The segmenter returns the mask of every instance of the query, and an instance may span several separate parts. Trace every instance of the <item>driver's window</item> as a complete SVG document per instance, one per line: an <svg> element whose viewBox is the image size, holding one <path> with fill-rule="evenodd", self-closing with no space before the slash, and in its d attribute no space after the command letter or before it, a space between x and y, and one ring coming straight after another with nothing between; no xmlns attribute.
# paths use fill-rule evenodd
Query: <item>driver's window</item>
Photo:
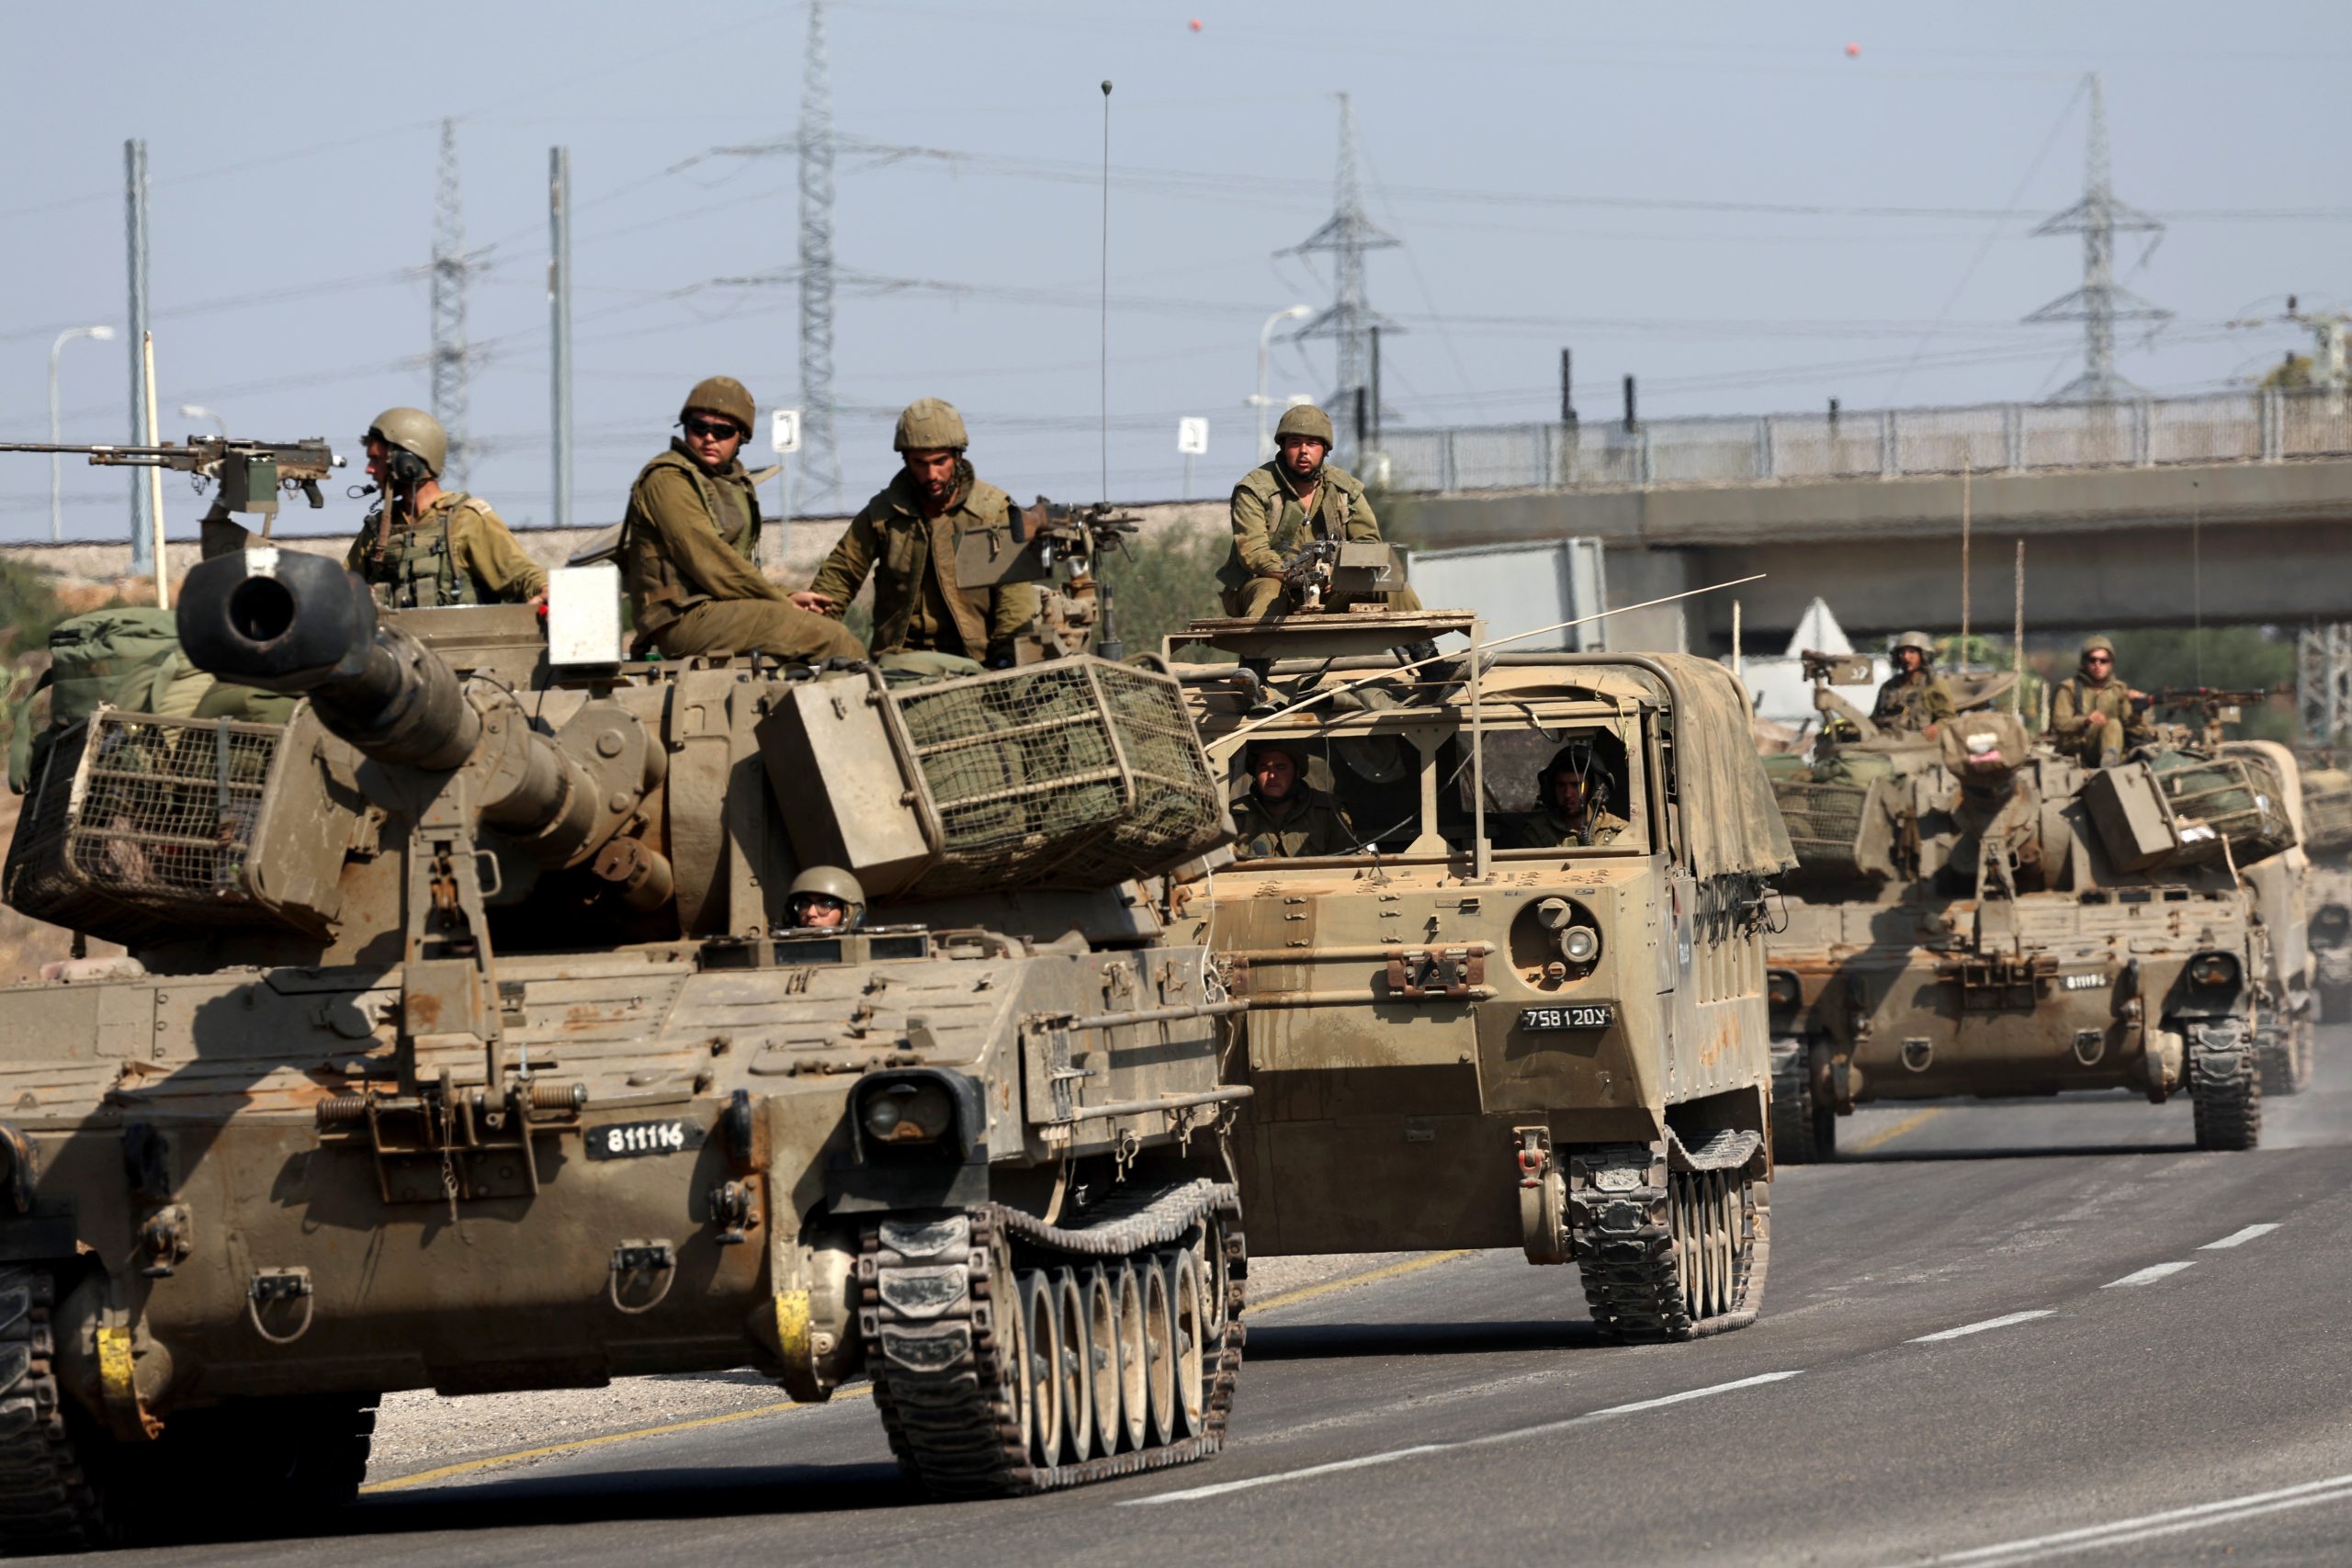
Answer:
<svg viewBox="0 0 2352 1568"><path fill-rule="evenodd" d="M1634 778L1623 741L1611 728L1594 727L1541 730L1487 731L1484 742L1484 777L1487 839L1496 851L1576 848L1642 848L1646 842L1644 810L1633 789ZM1458 772L1455 788L1443 794L1442 829L1451 843L1466 849L1471 839L1473 795L1469 769Z"/></svg>

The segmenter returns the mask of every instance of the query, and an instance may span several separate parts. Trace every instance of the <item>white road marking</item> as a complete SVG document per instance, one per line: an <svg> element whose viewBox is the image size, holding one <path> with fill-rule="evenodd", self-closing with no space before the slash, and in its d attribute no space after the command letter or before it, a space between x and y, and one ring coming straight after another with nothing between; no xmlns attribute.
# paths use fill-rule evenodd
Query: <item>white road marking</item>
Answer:
<svg viewBox="0 0 2352 1568"><path fill-rule="evenodd" d="M2109 1282L2101 1288L2108 1289L2140 1286L2153 1282L2192 1267L2192 1260L2179 1260L2153 1265Z"/></svg>
<svg viewBox="0 0 2352 1568"><path fill-rule="evenodd" d="M1642 1401L1607 1407L1575 1416L1471 1438L1392 1450L1351 1459L1120 1501L1122 1506L1150 1506L1196 1500L1338 1472L1385 1464L1420 1455L1516 1442L1529 1438L1723 1393L1781 1382L1801 1375L1799 1371L1776 1371Z"/></svg>
<svg viewBox="0 0 2352 1568"><path fill-rule="evenodd" d="M2248 1225L2229 1235L2206 1245L2198 1250L2217 1250L2233 1248L2280 1228L2278 1224L2258 1224Z"/></svg>
<svg viewBox="0 0 2352 1568"><path fill-rule="evenodd" d="M2018 1312L1915 1337L1908 1343L1930 1343L1953 1339L2054 1315L2052 1310L2037 1309Z"/></svg>
<svg viewBox="0 0 2352 1568"><path fill-rule="evenodd" d="M1966 1564L1986 1568L2130 1543L2229 1523L2316 1504L2352 1499L2352 1473L2283 1488L2037 1537L1913 1560L1917 1568Z"/></svg>

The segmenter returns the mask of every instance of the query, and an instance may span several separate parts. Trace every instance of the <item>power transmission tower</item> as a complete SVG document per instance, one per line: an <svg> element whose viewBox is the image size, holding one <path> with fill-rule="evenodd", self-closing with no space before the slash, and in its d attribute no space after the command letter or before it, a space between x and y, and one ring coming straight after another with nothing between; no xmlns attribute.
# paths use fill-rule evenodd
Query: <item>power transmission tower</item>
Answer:
<svg viewBox="0 0 2352 1568"><path fill-rule="evenodd" d="M821 0L811 0L797 138L799 166L799 375L803 402L801 478L804 488L803 512L839 504L841 477L834 426L833 365L834 255L832 213L834 196L834 132Z"/></svg>
<svg viewBox="0 0 2352 1568"><path fill-rule="evenodd" d="M1370 250L1396 247L1401 243L1371 221L1363 209L1356 132L1351 96L1339 94L1340 118L1333 215L1303 243L1279 254L1330 254L1334 259L1334 297L1332 305L1309 320L1292 335L1294 341L1327 337L1335 340L1338 375L1336 389L1327 407L1352 460L1355 455L1351 436L1359 396L1369 399L1374 393L1367 381L1374 327L1392 334L1402 329L1371 310L1366 300L1364 256Z"/></svg>
<svg viewBox="0 0 2352 1568"><path fill-rule="evenodd" d="M443 479L449 489L464 489L469 470L468 405L469 355L466 325L466 284L470 264L464 248L462 212L454 118L441 121L430 288L432 343L430 355L432 414L442 423L448 438L448 457Z"/></svg>
<svg viewBox="0 0 2352 1568"><path fill-rule="evenodd" d="M2306 626L2298 637L2297 704L2302 734L2309 744L2328 748L2352 740L2352 625L2335 624Z"/></svg>
<svg viewBox="0 0 2352 1568"><path fill-rule="evenodd" d="M2101 79L2094 73L2086 78L2089 104L2085 195L2079 202L2044 221L2033 232L2038 236L2079 232L2083 236L2084 273L2082 287L2023 318L2029 323L2081 321L2085 327L2085 370L2053 397L2052 402L2120 402L2142 394L2141 390L2114 371L2114 333L2117 321L2167 321L2174 314L2114 284L2113 275L2114 237L2119 231L2162 235L2165 226L2154 217L2116 200L2111 190L2109 140Z"/></svg>

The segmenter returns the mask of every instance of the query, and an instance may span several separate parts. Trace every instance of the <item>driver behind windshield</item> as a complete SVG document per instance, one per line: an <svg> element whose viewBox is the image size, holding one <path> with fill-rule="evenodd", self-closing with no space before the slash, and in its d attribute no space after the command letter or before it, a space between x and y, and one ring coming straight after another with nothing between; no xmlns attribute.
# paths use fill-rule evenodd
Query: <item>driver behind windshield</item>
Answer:
<svg viewBox="0 0 2352 1568"><path fill-rule="evenodd" d="M1631 823L1607 810L1611 781L1590 737L1571 739L1537 775L1537 797L1542 808L1522 820L1519 848L1607 846L1615 843L1631 832Z"/></svg>
<svg viewBox="0 0 2352 1568"><path fill-rule="evenodd" d="M1305 746L1287 739L1253 740L1247 752L1251 788L1231 804L1238 832L1235 851L1238 859L1310 857L1351 853L1356 849L1356 835L1345 811L1331 795L1307 785L1306 775L1309 754Z"/></svg>

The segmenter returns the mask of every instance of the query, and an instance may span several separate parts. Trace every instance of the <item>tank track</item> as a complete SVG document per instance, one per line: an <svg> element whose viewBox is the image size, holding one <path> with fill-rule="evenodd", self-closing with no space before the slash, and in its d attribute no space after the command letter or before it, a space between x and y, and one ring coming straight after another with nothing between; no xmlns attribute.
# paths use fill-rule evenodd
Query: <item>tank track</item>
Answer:
<svg viewBox="0 0 2352 1568"><path fill-rule="evenodd" d="M1772 1159L1776 1166L1823 1163L1836 1158L1836 1118L1831 1109L1815 1101L1810 1046L1803 1042L1793 1042L1793 1051L1785 1050L1775 1041L1771 1087Z"/></svg>
<svg viewBox="0 0 2352 1568"><path fill-rule="evenodd" d="M1663 1145L1611 1145L1576 1152L1568 1159L1570 1245L1593 1321L1605 1337L1626 1344L1684 1341L1736 1329L1754 1320L1759 1309L1769 1260L1770 1222L1769 1183L1748 1174L1746 1161L1731 1168L1673 1169Z"/></svg>
<svg viewBox="0 0 2352 1568"><path fill-rule="evenodd" d="M1220 1450L1246 1337L1239 1322L1247 1248L1240 1232L1225 1223L1239 1215L1237 1188L1204 1179L1155 1190L1122 1190L1093 1207L1078 1225L1060 1226L997 1202L933 1214L888 1216L865 1228L859 1260L860 1326L876 1402L901 1470L933 1492L956 1495L1007 1495L1040 1492L1189 1461ZM1075 1457L1049 1456L1029 1420L1036 1373L1023 1380L1024 1303L1041 1281L1057 1292L1065 1275L1088 1289L1092 1271L1107 1264L1158 1269L1170 1280L1187 1251L1201 1277L1202 1413L1184 1431L1163 1432L1148 1420L1138 1445L1125 1418Z"/></svg>
<svg viewBox="0 0 2352 1568"><path fill-rule="evenodd" d="M2314 1027L2308 1015L2281 1020L2263 1036L2259 1053L2262 1092L2267 1096L2290 1096L2303 1092L2311 1084L2314 1065Z"/></svg>
<svg viewBox="0 0 2352 1568"><path fill-rule="evenodd" d="M2260 1134L2263 1077L2256 1049L2247 1043L2243 1023L2192 1025L2189 1031L2188 1079L2192 1097L2197 1147L2207 1150L2250 1150L2257 1145Z"/></svg>
<svg viewBox="0 0 2352 1568"><path fill-rule="evenodd" d="M55 1283L48 1270L37 1268L0 1267L0 1546L11 1554L40 1554L114 1546L125 1538L119 1516L107 1507L103 1486L81 1466L63 1394L55 1377L51 1317Z"/></svg>

